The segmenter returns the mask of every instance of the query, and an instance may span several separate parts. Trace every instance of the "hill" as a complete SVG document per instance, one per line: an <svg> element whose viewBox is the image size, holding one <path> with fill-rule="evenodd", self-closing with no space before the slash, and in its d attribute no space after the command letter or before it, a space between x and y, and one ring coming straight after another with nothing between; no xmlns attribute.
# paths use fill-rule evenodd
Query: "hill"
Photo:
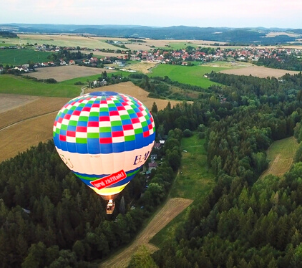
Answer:
<svg viewBox="0 0 302 268"><path fill-rule="evenodd" d="M67 25L45 24L0 24L0 28L10 29L16 33L64 33L75 34L92 35L112 37L150 38L153 39L168 39L191 40L205 40L221 42L236 43L243 43L241 44L253 43L265 45L274 44L282 44L297 41L301 36L301 29L278 29L256 28L238 28L216 27L194 27L182 26L160 27L117 25ZM269 34L272 32L277 33L278 34Z"/></svg>

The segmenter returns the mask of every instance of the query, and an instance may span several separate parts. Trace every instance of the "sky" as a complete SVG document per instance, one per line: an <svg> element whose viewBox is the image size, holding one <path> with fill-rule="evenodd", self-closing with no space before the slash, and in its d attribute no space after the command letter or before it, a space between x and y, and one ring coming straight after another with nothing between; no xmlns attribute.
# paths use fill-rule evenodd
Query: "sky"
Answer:
<svg viewBox="0 0 302 268"><path fill-rule="evenodd" d="M234 0L230 1L222 0L154 0L150 1L138 0L24 0L0 0L0 24L9 23L52 24L113 25L130 25L157 26L161 27L182 25L187 26L210 27L234 27L238 28L247 27L263 27L270 28L274 27L283 28L302 28L302 0L292 0L288 1L280 0Z"/></svg>

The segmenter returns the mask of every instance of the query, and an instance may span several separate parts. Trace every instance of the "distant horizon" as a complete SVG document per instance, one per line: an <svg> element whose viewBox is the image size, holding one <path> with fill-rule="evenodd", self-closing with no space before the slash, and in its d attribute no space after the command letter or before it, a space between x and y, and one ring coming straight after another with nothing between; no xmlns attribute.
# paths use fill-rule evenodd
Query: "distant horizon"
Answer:
<svg viewBox="0 0 302 268"><path fill-rule="evenodd" d="M293 29L302 28L302 22L301 18L302 8L302 1L298 0L285 1L265 0L257 0L246 2L239 0L228 1L222 0L214 0L210 1L202 0L188 0L184 2L179 0L155 0L151 3L134 0L123 1L121 0L66 0L62 1L56 0L49 1L43 0L38 1L34 0L27 0L26 2L19 0L1 1L0 6L1 13L0 24L10 24L14 17L14 23L31 24L93 25L137 25L149 27L170 27L176 25L182 25L192 27L259 28L257 27L270 28Z"/></svg>
<svg viewBox="0 0 302 268"><path fill-rule="evenodd" d="M0 26L7 25L53 25L74 26L114 26L135 27L144 27L159 28L180 27L186 27L207 28L226 28L243 29L247 29L245 28L252 29L256 28L273 29L278 29L282 30L293 29L302 29L302 25L301 27L277 27L273 26L269 27L261 26L244 26L240 27L228 26L202 26L180 25L160 26L149 25L129 24L84 24L76 23L78 24L72 23L42 23L34 22L36 23L18 22L13 22L1 23L0 21Z"/></svg>

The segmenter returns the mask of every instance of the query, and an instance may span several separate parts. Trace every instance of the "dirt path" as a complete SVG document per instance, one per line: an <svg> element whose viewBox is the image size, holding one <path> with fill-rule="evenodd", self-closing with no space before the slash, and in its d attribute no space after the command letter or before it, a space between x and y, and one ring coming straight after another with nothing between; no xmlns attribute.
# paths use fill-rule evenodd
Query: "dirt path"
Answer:
<svg viewBox="0 0 302 268"><path fill-rule="evenodd" d="M168 200L164 206L155 216L150 222L132 243L130 246L117 255L101 264L100 267L104 268L106 267L115 268L113 267L120 268L127 267L130 261L132 255L137 251L138 247L143 245L152 253L159 249L151 244L149 244L150 239L169 223L173 219L192 203L193 200L181 198L173 198Z"/></svg>

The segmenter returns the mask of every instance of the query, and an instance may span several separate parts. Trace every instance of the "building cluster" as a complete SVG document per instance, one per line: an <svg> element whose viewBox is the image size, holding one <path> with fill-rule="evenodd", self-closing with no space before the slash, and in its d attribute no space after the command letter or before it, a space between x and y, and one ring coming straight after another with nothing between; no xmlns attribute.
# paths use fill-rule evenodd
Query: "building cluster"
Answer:
<svg viewBox="0 0 302 268"><path fill-rule="evenodd" d="M279 58L284 55L297 55L298 57L302 54L302 50L297 48L279 47L266 47L254 46L229 48L231 47L216 46L208 52L201 47L188 51L185 49L172 50L158 49L152 49L149 51L145 51L141 50L133 51L118 50L112 51L112 57L104 57L102 60L110 61L111 58L116 58L120 60L150 61L161 63L173 63L177 62L183 65L188 65L188 61L200 61L207 62L221 60L225 60L228 58L233 58L239 61L243 61L256 62L260 57L275 58ZM49 51L58 52L61 48L57 46L40 45L35 47L38 51ZM97 51L103 51L100 49L92 49L85 47L81 47L80 50L92 52ZM80 47L65 47L66 50L76 50ZM90 64L89 60L85 60L85 64ZM95 61L92 57L91 62Z"/></svg>
<svg viewBox="0 0 302 268"><path fill-rule="evenodd" d="M258 61L260 57L281 59L286 55L293 55L297 57L302 57L302 50L297 48L279 47L262 47L258 46L240 47L233 47L235 48L214 46L209 49L205 47L191 48L190 50L186 49L171 50L161 49L152 49L149 51L138 50L134 51L126 51L124 50L112 51L112 56L107 56L100 58L94 56L90 58L81 60L83 65L95 67L100 63L107 64L115 64L120 68L125 66L125 61L129 60L136 61L146 61L167 64L190 65L191 61L209 62L216 61L232 60L248 62L254 62ZM96 51L101 51L101 49L92 49L85 47L62 47L43 44L45 45L34 45L35 51L46 51L55 53L60 51L61 49L73 51L77 50L93 52ZM28 72L32 71L32 68L36 68L57 65L53 62L49 61L47 62L36 63L31 67L27 64L23 64L19 66L15 66L14 69L24 72ZM77 64L75 60L64 61L66 60L60 59L60 66ZM14 46L12 47L0 47L0 49L21 49L21 46ZM0 73L4 71L2 67L0 69ZM109 67L113 69L115 67Z"/></svg>
<svg viewBox="0 0 302 268"><path fill-rule="evenodd" d="M285 55L295 55L299 58L302 54L302 50L295 48L269 48L248 47L240 48L229 48L217 47L216 49L212 50L208 53L199 49L195 49L190 51L186 51L186 49L170 51L159 50L151 51L138 51L134 54L131 54L131 60L141 60L154 61L162 63L172 63L180 60L182 65L187 65L189 61L201 61L206 62L222 60L226 60L229 58L233 58L236 60L253 62L258 61L259 57L275 58L279 58Z"/></svg>

